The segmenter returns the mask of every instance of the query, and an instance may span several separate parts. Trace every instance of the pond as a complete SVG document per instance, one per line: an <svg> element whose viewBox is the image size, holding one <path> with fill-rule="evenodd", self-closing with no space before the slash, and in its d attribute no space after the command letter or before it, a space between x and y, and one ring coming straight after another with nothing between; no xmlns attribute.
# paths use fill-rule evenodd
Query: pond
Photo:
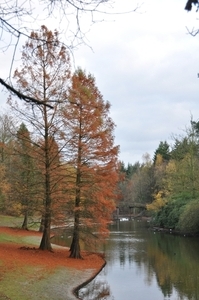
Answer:
<svg viewBox="0 0 199 300"><path fill-rule="evenodd" d="M199 299L199 239L150 231L147 227L147 222L132 220L133 221L116 222L110 225L110 236L104 248L107 263L103 270L86 286L79 290L79 298L85 300L95 300L99 299L104 300L130 300L134 299L139 300L195 300Z"/></svg>

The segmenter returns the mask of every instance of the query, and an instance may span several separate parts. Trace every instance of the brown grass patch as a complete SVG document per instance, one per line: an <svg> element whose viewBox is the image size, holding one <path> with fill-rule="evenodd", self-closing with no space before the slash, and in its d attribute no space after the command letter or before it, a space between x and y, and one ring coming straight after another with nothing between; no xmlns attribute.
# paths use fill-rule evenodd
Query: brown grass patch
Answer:
<svg viewBox="0 0 199 300"><path fill-rule="evenodd" d="M21 245L14 243L10 242L6 243L2 242L4 243L0 243L0 260L9 268L13 268L26 265L31 266L42 266L51 269L59 267L69 267L81 270L86 269L100 269L104 263L104 259L99 255L94 253L82 252L83 259L80 260L69 258L70 253L68 248L56 248L56 245L53 249L53 252L43 251L29 245ZM0 234L4 233L11 235L20 237L31 236L36 236L41 237L41 233L34 231L28 231L20 229L11 228L5 227L0 227Z"/></svg>

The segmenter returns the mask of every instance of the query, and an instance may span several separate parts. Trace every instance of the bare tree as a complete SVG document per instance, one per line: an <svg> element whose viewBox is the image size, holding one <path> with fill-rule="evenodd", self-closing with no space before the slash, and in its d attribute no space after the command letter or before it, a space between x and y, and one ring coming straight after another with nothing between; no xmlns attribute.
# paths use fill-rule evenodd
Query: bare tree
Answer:
<svg viewBox="0 0 199 300"><path fill-rule="evenodd" d="M46 0L42 1L24 0L26 1L18 0L4 0L4 3L0 3L0 29L1 43L0 50L4 52L13 46L14 47L11 65L14 59L17 48L21 38L24 36L26 38L30 38L30 32L34 31L39 27L37 21L44 22L50 18L56 19L54 15L59 15L59 24L64 26L62 30L66 31L69 26L69 22L75 20L75 24L73 21L71 32L67 32L68 37L71 36L71 47L75 39L79 44L84 39L84 35L81 24L81 18L85 13L90 14L91 23L95 23L95 13L105 13L104 11L100 11L100 7L108 2L113 3L113 0L92 0L88 1L84 0ZM36 6L36 10L32 8ZM41 16L37 15L41 12ZM33 27L37 25L37 28Z"/></svg>
<svg viewBox="0 0 199 300"><path fill-rule="evenodd" d="M115 0L42 0L44 1L36 0L2 0L0 4L0 51L6 52L11 49L11 58L9 64L9 74L7 75L7 79L0 78L0 84L4 86L7 90L19 98L28 102L32 102L38 104L46 104L39 100L21 93L12 86L11 79L12 70L18 48L19 45L23 37L35 39L29 34L38 28L37 22L44 22L50 18L56 19L55 15L60 17L58 18L60 27L59 31L67 33L67 40L68 48L73 49L73 47L85 42L85 33L82 28L82 18L86 13L90 18L90 24L97 22L96 14L105 14L107 9L113 9ZM97 21L102 21L102 17L100 20ZM50 107L49 103L47 106Z"/></svg>
<svg viewBox="0 0 199 300"><path fill-rule="evenodd" d="M40 18L38 17L41 13L43 22L52 16L59 15L60 25L64 20L66 29L69 23L69 16L73 16L76 21L76 25L72 33L73 41L71 39L71 46L75 39L78 43L83 40L84 35L81 29L80 21L82 14L89 13L91 17L91 22L95 22L94 15L95 12L100 12L100 6L112 1L110 0L91 0L87 1L75 0L59 0L61 1L51 0L36 1L30 0L4 0L0 5L0 51L5 52L11 49L11 60L9 68L8 82L0 76L0 84L4 86L7 90L19 98L28 102L32 102L38 104L45 104L41 101L20 92L13 87L11 81L11 74L14 61L18 46L21 41L22 37L31 38L30 33L37 28L32 28L35 23L38 29L38 24L35 22ZM53 107L49 103L47 107Z"/></svg>
<svg viewBox="0 0 199 300"><path fill-rule="evenodd" d="M185 10L190 11L192 10L194 4L196 7L196 11L198 11L199 7L199 1L197 0L189 0L186 2L185 9ZM192 28L191 31L188 27L187 29L188 33L193 36L195 36L199 33L199 29Z"/></svg>

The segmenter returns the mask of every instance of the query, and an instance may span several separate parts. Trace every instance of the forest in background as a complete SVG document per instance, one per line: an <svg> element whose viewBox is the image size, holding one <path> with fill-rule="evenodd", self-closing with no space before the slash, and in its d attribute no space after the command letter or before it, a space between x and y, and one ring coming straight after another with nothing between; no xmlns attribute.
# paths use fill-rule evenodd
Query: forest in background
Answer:
<svg viewBox="0 0 199 300"><path fill-rule="evenodd" d="M143 155L143 163L136 162L135 164L121 165L121 169L124 175L124 180L120 182L119 186L122 197L119 207L121 212L129 213L130 208L135 203L142 203L146 205L148 215L152 216L152 222L154 226L178 231L191 233L195 234L199 232L199 179L198 175L199 171L199 122L191 119L189 128L186 128L182 135L173 137L173 145L169 145L166 141L161 141L155 152L152 160L148 154Z"/></svg>
<svg viewBox="0 0 199 300"><path fill-rule="evenodd" d="M191 120L190 127L185 129L182 135L173 137L173 145L169 145L166 141L161 141L155 152L152 160L148 154L143 155L143 163L138 162L125 166L124 162L119 162L117 171L119 180L114 182L115 186L111 186L115 193L115 201L110 206L110 218L116 206L119 207L120 213L129 214L130 210L134 203L138 203L145 204L147 209L143 214L152 217L152 224L159 227L191 233L195 234L199 232L199 222L198 218L199 208L199 180L198 176L199 168L199 123ZM17 216L24 215L24 220L22 227L26 229L31 223L32 217L36 215L39 223L41 218L43 209L43 195L44 195L41 166L39 166L39 155L35 149L34 143L31 144L31 135L24 123L20 123L19 127L15 127L13 116L1 113L0 118L0 157L1 159L0 170L1 181L0 208L1 213ZM59 178L60 184L56 185L53 208L52 221L53 225L61 226L59 225L70 223L75 208L74 205L74 183L75 169L71 166L60 164L61 157L57 157L58 164L62 165L61 169L61 178L54 170L53 179ZM53 139L51 147L56 152L58 146ZM90 233L92 236L92 222L91 218L87 218L87 222L90 222ZM97 197L93 203L93 209L97 208ZM89 214L87 205L86 204L84 214ZM137 214L139 215L141 209L137 208ZM88 234L85 230L84 234Z"/></svg>

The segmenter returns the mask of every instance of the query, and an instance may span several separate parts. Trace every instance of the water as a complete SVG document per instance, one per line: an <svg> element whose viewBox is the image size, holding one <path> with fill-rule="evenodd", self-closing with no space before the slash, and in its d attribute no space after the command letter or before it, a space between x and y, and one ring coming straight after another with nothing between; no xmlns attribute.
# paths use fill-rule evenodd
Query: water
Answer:
<svg viewBox="0 0 199 300"><path fill-rule="evenodd" d="M83 300L156 300L199 300L199 242L198 238L194 238L175 236L170 234L156 233L147 229L146 222L130 221L118 222L110 226L111 233L104 250L105 250L106 259L107 263L105 267L95 279L79 291L79 297Z"/></svg>

